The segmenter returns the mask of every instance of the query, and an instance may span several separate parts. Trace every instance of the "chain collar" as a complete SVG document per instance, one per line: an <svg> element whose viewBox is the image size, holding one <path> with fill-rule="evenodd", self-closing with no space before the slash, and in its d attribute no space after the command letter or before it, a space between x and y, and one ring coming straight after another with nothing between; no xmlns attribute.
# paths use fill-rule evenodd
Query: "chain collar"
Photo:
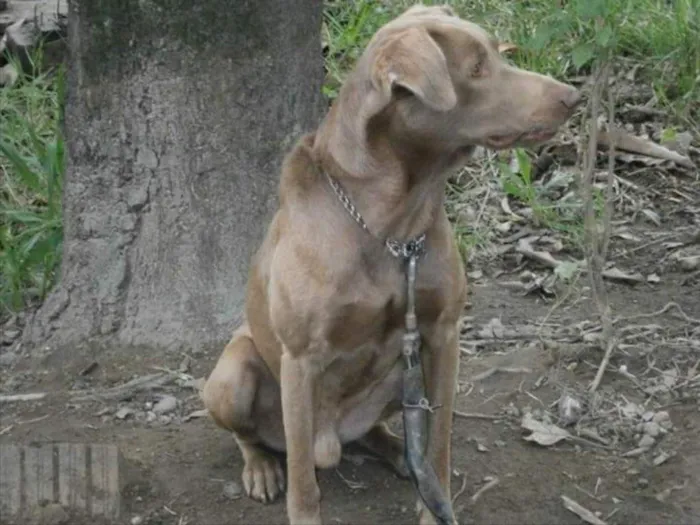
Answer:
<svg viewBox="0 0 700 525"><path fill-rule="evenodd" d="M405 242L402 242L395 239L387 238L384 243L389 252L395 257L400 259L407 260L413 257L417 257L423 254L425 250L425 233ZM370 230L359 212L343 189L339 182L324 170L324 173L331 187L343 206L357 224L365 231L371 234Z"/></svg>

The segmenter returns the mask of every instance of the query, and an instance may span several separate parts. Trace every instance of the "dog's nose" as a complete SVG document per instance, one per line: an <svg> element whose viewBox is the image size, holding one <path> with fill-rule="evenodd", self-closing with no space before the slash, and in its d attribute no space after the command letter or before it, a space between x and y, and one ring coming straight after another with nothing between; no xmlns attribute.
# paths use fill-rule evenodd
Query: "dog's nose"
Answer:
<svg viewBox="0 0 700 525"><path fill-rule="evenodd" d="M576 108L580 104L582 100L582 96L579 90L574 88L570 88L564 95L561 101L568 109L572 110Z"/></svg>

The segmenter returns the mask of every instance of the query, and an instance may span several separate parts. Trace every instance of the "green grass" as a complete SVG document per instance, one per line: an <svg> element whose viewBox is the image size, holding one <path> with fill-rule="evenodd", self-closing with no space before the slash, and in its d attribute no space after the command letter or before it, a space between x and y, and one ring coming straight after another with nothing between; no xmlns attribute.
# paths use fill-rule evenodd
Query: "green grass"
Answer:
<svg viewBox="0 0 700 525"><path fill-rule="evenodd" d="M450 3L461 16L481 24L503 40L515 43L519 47L511 59L518 65L563 79L589 73L596 46L609 45L626 70L638 64L637 81L653 86L658 101L670 111L673 117L667 125L680 129L699 129L700 116L700 0L564 0L565 8L556 7L556 0L454 0L439 3ZM63 176L63 144L58 125L62 100L62 74L50 77L22 78L14 88L0 88L0 312L20 310L29 302L41 300L55 281L61 254L61 188ZM346 74L376 29L414 3L408 0L326 0L322 36L326 46L327 76L324 91L330 101L336 96ZM570 210L548 198L546 190L535 184L527 174L525 160L521 159L515 173L492 165L491 173L500 173L501 191L533 210L533 220L542 226L563 232L575 242L581 231L580 211L573 205ZM463 253L486 246L491 235L484 221L476 230L454 209L449 212ZM597 30L595 14L600 7L612 32ZM452 185L448 202L460 204L459 185Z"/></svg>
<svg viewBox="0 0 700 525"><path fill-rule="evenodd" d="M12 88L0 88L0 213L0 305L4 310L17 311L30 302L43 299L54 282L60 260L62 231L61 206L64 159L63 141L58 126L62 98L63 75L59 74L50 78L42 75L32 78L23 75Z"/></svg>
<svg viewBox="0 0 700 525"><path fill-rule="evenodd" d="M594 54L586 53L586 42L601 38L594 24L585 18L594 11L594 4L601 5L616 32L614 47L616 55L640 65L640 81L652 82L660 101L669 105L682 117L697 120L700 113L700 0L565 0L565 9L556 8L555 0L458 0L439 2L425 0L425 4L448 3L463 17L481 24L501 39L518 45L519 49L513 58L517 65L559 78L586 73ZM329 73L327 93L332 97L349 67L378 27L413 3L405 0L384 1L372 0L341 1L326 1L324 36L329 47L326 62ZM583 60L583 64L575 64L577 53Z"/></svg>

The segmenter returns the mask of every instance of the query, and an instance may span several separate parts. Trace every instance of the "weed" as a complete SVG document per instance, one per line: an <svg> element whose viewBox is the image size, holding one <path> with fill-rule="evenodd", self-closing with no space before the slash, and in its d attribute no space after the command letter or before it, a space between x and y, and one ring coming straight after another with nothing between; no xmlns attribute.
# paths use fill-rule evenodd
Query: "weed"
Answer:
<svg viewBox="0 0 700 525"><path fill-rule="evenodd" d="M64 146L59 124L64 82L62 69L52 77L44 75L32 76L22 75L13 87L0 90L0 211L0 305L6 310L17 311L33 300L43 300L54 281L60 263L62 232L61 205L64 164Z"/></svg>

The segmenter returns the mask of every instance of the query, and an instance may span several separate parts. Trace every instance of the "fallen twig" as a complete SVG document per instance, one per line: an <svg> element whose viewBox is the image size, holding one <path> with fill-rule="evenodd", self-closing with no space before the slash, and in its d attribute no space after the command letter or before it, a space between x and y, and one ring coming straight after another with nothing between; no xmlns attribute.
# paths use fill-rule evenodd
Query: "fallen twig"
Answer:
<svg viewBox="0 0 700 525"><path fill-rule="evenodd" d="M483 486L474 493L470 499L471 503L474 504L480 498L482 494L498 485L500 482L499 478L494 477L494 478L490 480Z"/></svg>
<svg viewBox="0 0 700 525"><path fill-rule="evenodd" d="M695 164L687 157L658 144L630 134L620 129L611 129L607 131L599 130L597 144L604 146L609 147L614 143L617 149L654 158L668 160L689 169L696 169Z"/></svg>
<svg viewBox="0 0 700 525"><path fill-rule="evenodd" d="M638 314L631 316L618 317L613 320L613 325L621 321L630 321L639 319L659 316L667 312L672 308L677 309L683 319L687 322L695 324L700 324L700 319L694 318L687 315L683 310L678 303L671 301L660 309L654 312Z"/></svg>
<svg viewBox="0 0 700 525"><path fill-rule="evenodd" d="M541 264L551 269L555 269L564 263L556 259L547 252L534 250L526 241L521 241L516 248L516 251L524 256ZM628 274L614 268L609 269L600 270L600 275L604 278L609 280L622 281L632 283L639 283L644 282L644 278L639 274ZM581 271L588 273L586 265L578 263Z"/></svg>
<svg viewBox="0 0 700 525"><path fill-rule="evenodd" d="M615 338L611 336L610 340L607 342L605 352L598 369L595 377L590 387L590 391L593 392L598 388L609 363L613 352L616 346L616 342Z"/></svg>
<svg viewBox="0 0 700 525"><path fill-rule="evenodd" d="M454 416L464 419L471 419L494 420L499 420L504 419L504 416L491 415L479 413L466 412L462 412L457 410L453 410Z"/></svg>
<svg viewBox="0 0 700 525"><path fill-rule="evenodd" d="M462 474L462 482L459 490L453 495L452 500L453 505L455 501L463 494L466 489L467 482L466 475Z"/></svg>
<svg viewBox="0 0 700 525"><path fill-rule="evenodd" d="M100 399L101 400L107 400L114 399L119 400L128 398L139 392L152 390L163 386L175 379L178 374L174 373L163 373L159 374L153 374L136 378L124 384L111 388L99 391L93 391L86 394L82 392L73 399L76 401L84 401Z"/></svg>
<svg viewBox="0 0 700 525"><path fill-rule="evenodd" d="M469 380L472 382L476 382L481 381L497 373L528 374L532 372L532 370L528 368L524 367L492 367L485 371L474 376ZM533 339L536 337L532 337Z"/></svg>
<svg viewBox="0 0 700 525"><path fill-rule="evenodd" d="M597 517L594 513L585 508L570 498L562 494L561 498L566 509L577 515L584 521L592 525L607 525L606 522Z"/></svg>
<svg viewBox="0 0 700 525"><path fill-rule="evenodd" d="M0 403L12 402L33 401L40 400L46 397L48 393L30 393L26 394L20 394L4 395L0 395Z"/></svg>

